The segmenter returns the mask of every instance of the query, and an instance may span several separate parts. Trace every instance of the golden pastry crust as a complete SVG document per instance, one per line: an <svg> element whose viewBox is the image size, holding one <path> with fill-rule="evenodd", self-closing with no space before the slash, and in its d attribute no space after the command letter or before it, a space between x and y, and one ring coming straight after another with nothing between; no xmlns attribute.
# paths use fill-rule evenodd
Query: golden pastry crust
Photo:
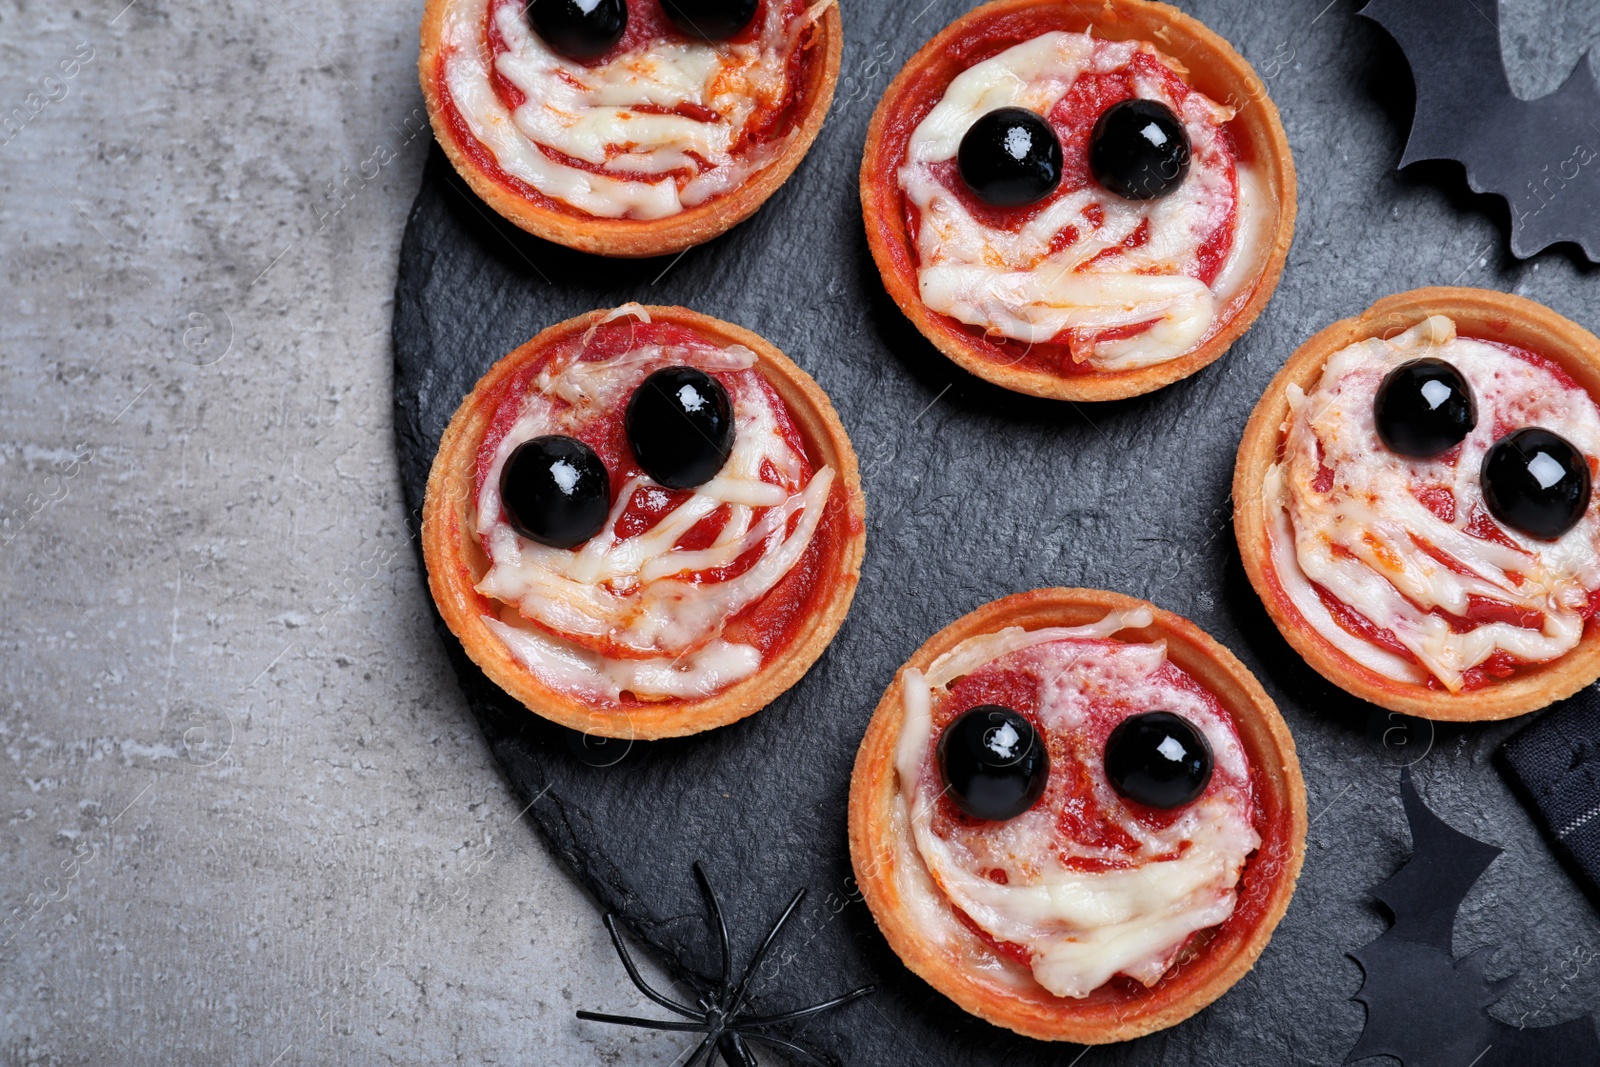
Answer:
<svg viewBox="0 0 1600 1067"><path fill-rule="evenodd" d="M972 373L1011 390L1047 398L1096 401L1124 398L1149 392L1189 376L1219 358L1257 319L1278 284L1291 242L1296 211L1296 177L1290 148L1276 109L1255 71L1227 42L1197 20L1168 5L1144 0L1103 0L1085 5L1065 0L994 0L950 24L910 59L885 92L869 126L859 183L868 242L887 291L921 333L949 358ZM925 306L920 296L915 245L907 229L902 193L894 177L910 134L904 119L918 101L942 92L954 76L970 64L950 44L978 27L993 26L1003 34L1007 18L1048 13L1051 29L1091 33L1105 40L1146 40L1188 69L1184 80L1213 100L1239 108L1228 128L1234 133L1240 160L1260 167L1278 214L1266 260L1243 302L1236 299L1221 328L1192 350L1172 360L1142 368L1065 374L1004 362L977 346L965 327Z"/></svg>
<svg viewBox="0 0 1600 1067"><path fill-rule="evenodd" d="M441 616L471 658L489 678L534 713L578 731L605 737L651 739L688 735L728 724L765 707L799 680L830 643L846 615L858 584L865 543L864 502L855 453L829 398L807 374L770 343L749 330L679 307L644 307L651 320L685 326L718 345L741 344L757 355L756 368L784 400L802 439L808 459L816 468L827 464L839 474L826 506L844 511L835 524L826 517L816 536L828 536L817 579L822 584L809 615L795 624L788 641L756 673L711 696L600 708L546 685L517 660L483 620L498 604L475 589L489 565L475 533L475 476L478 449L505 392L530 362L614 313L600 309L552 326L495 364L465 398L444 433L429 476L423 512L422 543L430 589Z"/></svg>
<svg viewBox="0 0 1600 1067"><path fill-rule="evenodd" d="M445 114L440 90L443 22L448 0L427 0L421 27L419 75L426 106L437 139L454 166L479 197L503 217L533 235L577 250L617 258L637 258L673 254L711 240L753 215L795 171L815 140L830 108L839 74L843 37L841 16L837 2L825 11L800 47L822 50L821 61L808 64L809 77L801 92L805 101L796 136L781 154L735 189L668 217L651 220L602 218L555 202L538 203L501 183L474 158Z"/></svg>
<svg viewBox="0 0 1600 1067"><path fill-rule="evenodd" d="M1292 737L1271 699L1238 659L1188 620L1121 594L1082 589L1041 589L996 600L961 618L930 638L900 670L876 709L856 758L849 799L849 835L852 863L861 893L890 945L909 968L969 1013L1032 1038L1095 1044L1126 1040L1174 1025L1216 1000L1252 967L1287 908L1303 861L1306 822L1304 786ZM1017 964L1004 963L1014 974L1004 982L993 968L966 967L919 930L912 906L900 894L897 867L903 862L921 863L913 846L904 849L904 821L895 812L899 789L895 757L902 716L904 669L927 669L935 658L969 638L1009 627L1080 626L1137 607L1149 607L1156 618L1150 628L1121 632L1116 638L1134 641L1166 640L1168 658L1209 690L1230 715L1250 762L1263 843L1242 872L1237 912L1206 943L1153 986L1135 993L1110 982L1081 1000L1054 997ZM984 942L962 928L975 950Z"/></svg>
<svg viewBox="0 0 1600 1067"><path fill-rule="evenodd" d="M1311 392L1328 358L1349 345L1365 339L1398 335L1434 313L1451 317L1460 335L1513 344L1555 361L1593 397L1600 398L1600 338L1546 307L1516 295L1463 287L1431 287L1387 296L1359 316L1334 322L1300 346L1273 379L1252 414L1239 448L1233 484L1235 531L1246 573L1279 631L1313 668L1344 691L1392 711L1443 721L1482 721L1503 719L1531 712L1572 694L1600 678L1600 629L1589 623L1578 646L1555 660L1519 669L1512 677L1458 693L1392 680L1350 659L1319 633L1287 599L1272 564L1263 487L1267 471L1276 460L1289 414L1288 388L1291 383Z"/></svg>

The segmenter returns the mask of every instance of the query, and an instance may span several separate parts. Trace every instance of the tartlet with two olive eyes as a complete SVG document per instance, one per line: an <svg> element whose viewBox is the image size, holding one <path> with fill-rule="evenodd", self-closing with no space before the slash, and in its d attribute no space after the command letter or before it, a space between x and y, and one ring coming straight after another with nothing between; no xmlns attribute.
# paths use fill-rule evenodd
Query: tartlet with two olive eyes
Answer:
<svg viewBox="0 0 1600 1067"><path fill-rule="evenodd" d="M888 292L914 324L939 350L969 371L1012 390L1053 398L1100 401L1144 393L1186 377L1218 358L1255 321L1278 283L1292 236L1296 202L1295 173L1287 139L1262 82L1235 49L1200 22L1165 4L1128 0L1080 4L1059 0L995 0L956 20L915 54L888 88L872 120L859 176L867 240Z"/></svg>
<svg viewBox="0 0 1600 1067"><path fill-rule="evenodd" d="M1253 966L1287 907L1304 857L1305 791L1291 735L1269 697L1236 657L1188 621L1130 597L1092 590L1042 589L987 604L932 636L899 671L877 707L858 752L849 797L849 847L858 887L890 946L909 968L967 1012L1033 1038L1091 1043L1118 1042L1174 1025L1218 998ZM974 754L989 770L972 773Z"/></svg>
<svg viewBox="0 0 1600 1067"><path fill-rule="evenodd" d="M1600 513L1589 490L1600 456L1600 339L1550 309L1518 296L1469 288L1429 288L1388 296L1359 316L1334 323L1303 343L1261 397L1242 438L1233 485L1236 534L1246 572L1279 631L1312 667L1342 689L1386 709L1441 720L1492 720L1523 714L1570 695L1600 677Z"/></svg>
<svg viewBox="0 0 1600 1067"><path fill-rule="evenodd" d="M837 83L843 34L836 0L729 0L721 4L639 0L534 0L428 0L421 27L420 81L435 134L458 172L492 209L531 234L581 250L619 258L669 254L705 242L747 219L792 175L818 134Z"/></svg>
<svg viewBox="0 0 1600 1067"><path fill-rule="evenodd" d="M427 484L421 535L430 588L443 620L474 662L500 687L541 717L598 736L646 739L685 735L725 725L764 707L798 681L829 644L848 611L859 577L865 539L864 504L854 452L828 398L812 379L774 346L748 330L683 308L634 306L590 313L550 327L493 366L466 397L444 433Z"/></svg>

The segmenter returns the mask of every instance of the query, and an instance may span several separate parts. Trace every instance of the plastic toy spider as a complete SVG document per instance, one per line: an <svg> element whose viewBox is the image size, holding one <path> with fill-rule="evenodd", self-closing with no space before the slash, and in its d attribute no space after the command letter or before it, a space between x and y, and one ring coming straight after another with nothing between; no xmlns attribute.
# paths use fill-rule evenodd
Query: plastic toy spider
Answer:
<svg viewBox="0 0 1600 1067"><path fill-rule="evenodd" d="M872 993L876 986L867 985L820 1004L774 1015L752 1016L743 1011L753 978L781 929L807 894L804 888L797 891L753 955L736 984L733 979L728 933L718 901L699 861L692 868L720 942L722 969L720 985L699 995L697 1008L678 1003L650 987L642 978L621 937L615 915L608 913L603 920L619 957L630 979L645 996L671 1011L685 1017L685 1021L636 1018L578 1010L578 1019L675 1032L704 1033L706 1037L685 1062L685 1067L710 1066L718 1053L728 1067L760 1067L747 1042L754 1041L783 1050L800 1062L815 1067L837 1067L837 1060L826 1053L768 1032L767 1027L798 1021L846 1004Z"/></svg>

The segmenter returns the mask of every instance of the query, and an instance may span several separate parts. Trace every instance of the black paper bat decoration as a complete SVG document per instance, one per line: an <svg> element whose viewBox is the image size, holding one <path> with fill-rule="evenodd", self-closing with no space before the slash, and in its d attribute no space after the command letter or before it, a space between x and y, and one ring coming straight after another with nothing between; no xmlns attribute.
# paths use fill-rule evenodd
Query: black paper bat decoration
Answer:
<svg viewBox="0 0 1600 1067"><path fill-rule="evenodd" d="M1419 160L1453 159L1464 165L1471 189L1504 197L1511 210L1511 251L1519 258L1527 258L1553 243L1575 241L1591 261L1600 262L1600 92L1584 58L1558 90L1536 100L1523 101L1512 94L1501 55L1498 0L1373 0L1359 13L1377 22L1397 41L1409 61L1416 89L1415 116L1400 168Z"/></svg>
<svg viewBox="0 0 1600 1067"><path fill-rule="evenodd" d="M1424 805L1406 768L1402 771L1401 792L1413 840L1413 855L1395 875L1372 891L1394 917L1393 927L1376 940L1350 954L1365 972L1364 984L1354 999L1365 1005L1367 1016L1364 1032L1345 1063L1375 1056L1393 1056L1409 1067L1532 1067L1600 1064L1600 1041L1593 1018L1586 1016L1548 1027L1518 1028L1491 1017L1486 1009L1501 997L1509 980L1486 981L1485 968L1496 948L1488 946L1458 960L1452 956L1452 928L1460 903L1501 850L1454 830Z"/></svg>

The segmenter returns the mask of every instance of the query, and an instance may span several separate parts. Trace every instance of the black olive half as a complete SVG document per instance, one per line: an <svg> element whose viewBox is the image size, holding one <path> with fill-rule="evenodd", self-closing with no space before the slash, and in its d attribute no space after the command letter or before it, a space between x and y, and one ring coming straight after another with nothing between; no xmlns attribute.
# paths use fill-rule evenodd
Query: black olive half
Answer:
<svg viewBox="0 0 1600 1067"><path fill-rule="evenodd" d="M1103 187L1126 199L1143 200L1165 197L1181 185L1189 169L1191 157L1190 141L1184 125L1169 107L1159 101L1134 98L1118 102L1102 113L1091 134L1089 150L1091 172Z"/></svg>
<svg viewBox="0 0 1600 1067"><path fill-rule="evenodd" d="M574 59L591 59L601 55L613 47L622 37L626 29L628 12L625 0L531 0L526 9L532 28L557 53Z"/></svg>
<svg viewBox="0 0 1600 1067"><path fill-rule="evenodd" d="M755 16L760 0L661 0L663 9L674 24L687 35L708 40L720 40L734 36L748 26Z"/></svg>
<svg viewBox="0 0 1600 1067"><path fill-rule="evenodd" d="M507 459L501 471L500 488L503 509L512 528L522 536L552 547L569 549L590 539L604 527L611 507L608 472L598 455L582 442L568 436L550 435L537 437L518 445Z"/></svg>
<svg viewBox="0 0 1600 1067"><path fill-rule="evenodd" d="M1048 782L1049 760L1047 749L1031 723L1018 712L1000 705L979 705L957 716L943 731L935 748L941 778L953 803L963 812L975 818L994 821L1011 819L1033 807L1043 793Z"/></svg>
<svg viewBox="0 0 1600 1067"><path fill-rule="evenodd" d="M1152 711L1131 716L1116 727L1108 737L1104 758L1106 775L1113 788L1123 797L1148 807L1168 809L1191 803L1205 791L1214 770L1213 755L1208 742L1199 729L1187 719L1167 711Z"/></svg>
<svg viewBox="0 0 1600 1067"><path fill-rule="evenodd" d="M1424 358L1405 362L1389 372L1381 382L1374 399L1374 416L1377 432L1384 445L1398 454L1418 458L1433 457L1459 444L1475 427L1477 420L1475 399L1469 384L1455 366L1440 359Z"/></svg>
<svg viewBox="0 0 1600 1067"><path fill-rule="evenodd" d="M635 391L625 412L625 429L641 469L662 486L683 489L694 488L712 479L721 469L733 447L735 428L731 402L725 388L714 377L694 368L679 366L661 369L648 376Z"/></svg>
<svg viewBox="0 0 1600 1067"><path fill-rule="evenodd" d="M987 113L974 122L963 137L958 150L958 169L963 180L980 199L998 206L1019 206L1035 202L1049 195L1058 185L1062 176L1063 159L1060 141L1053 129L1038 115L1024 108L1005 107Z"/></svg>
<svg viewBox="0 0 1600 1067"><path fill-rule="evenodd" d="M1575 526L1587 511L1591 495L1591 471L1586 457L1570 442L1549 430L1525 427L1498 440L1485 455L1480 478L1485 500L1492 515L1506 525L1539 539L1555 540Z"/></svg>

